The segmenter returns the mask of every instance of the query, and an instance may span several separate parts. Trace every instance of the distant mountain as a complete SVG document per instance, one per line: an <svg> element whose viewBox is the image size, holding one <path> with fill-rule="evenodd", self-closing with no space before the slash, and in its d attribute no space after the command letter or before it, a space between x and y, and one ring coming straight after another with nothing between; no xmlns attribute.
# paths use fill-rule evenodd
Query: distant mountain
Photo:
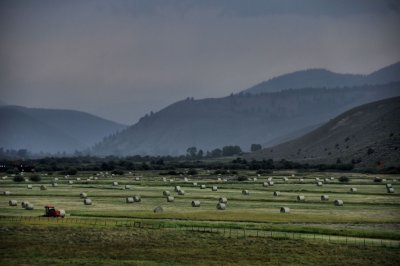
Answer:
<svg viewBox="0 0 400 266"><path fill-rule="evenodd" d="M44 109L15 106L0 106L0 119L1 123L0 136L0 147L7 149L27 149L33 152L71 152L88 148L105 137L109 135L125 128L125 126L87 113L69 110Z"/></svg>
<svg viewBox="0 0 400 266"><path fill-rule="evenodd" d="M312 88L332 88L347 87L365 85L374 85L400 81L400 62L376 71L368 75L344 74L335 73L324 69L312 69L299 71L279 76L263 82L243 91L247 93L256 94L267 92L274 92L289 89Z"/></svg>
<svg viewBox="0 0 400 266"><path fill-rule="evenodd" d="M234 95L222 98L197 100L189 99L175 103L152 115L143 117L138 123L113 136L107 138L92 149L94 153L100 155L132 155L136 154L167 155L185 154L188 147L194 146L205 151L228 145L239 145L247 151L252 143L268 144L273 145L283 136L295 137L294 133L300 134L312 129L314 125L322 123L355 106L376 100L400 95L400 82L385 85L350 87L331 89L323 89L307 88L299 90L286 90L281 92L267 93L258 95L244 94Z"/></svg>
<svg viewBox="0 0 400 266"><path fill-rule="evenodd" d="M247 155L247 159L272 159L277 160L284 159L294 161L313 163L323 163L334 164L338 162L347 163L353 162L359 167L370 167L393 166L400 167L400 125L399 121L400 107L400 96L363 105L352 109L340 115L322 126L307 134L294 140L287 142Z"/></svg>

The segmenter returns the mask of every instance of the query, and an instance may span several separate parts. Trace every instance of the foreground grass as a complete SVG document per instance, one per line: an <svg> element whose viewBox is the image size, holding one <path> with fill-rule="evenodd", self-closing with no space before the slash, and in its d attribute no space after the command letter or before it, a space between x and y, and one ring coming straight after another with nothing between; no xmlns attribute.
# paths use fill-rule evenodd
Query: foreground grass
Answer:
<svg viewBox="0 0 400 266"><path fill-rule="evenodd" d="M205 233L181 231L162 229L142 229L119 227L92 227L88 225L54 224L46 224L34 225L21 223L17 224L0 224L0 265L43 265L51 263L53 265L400 265L400 254L396 248L366 247L340 245L317 241L262 238L243 238L235 239L223 237L216 233Z"/></svg>

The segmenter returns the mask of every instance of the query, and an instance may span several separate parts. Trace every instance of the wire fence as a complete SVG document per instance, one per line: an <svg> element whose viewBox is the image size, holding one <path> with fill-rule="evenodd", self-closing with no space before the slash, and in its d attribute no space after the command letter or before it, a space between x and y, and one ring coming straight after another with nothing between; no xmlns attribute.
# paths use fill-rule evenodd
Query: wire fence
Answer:
<svg viewBox="0 0 400 266"><path fill-rule="evenodd" d="M46 224L73 224L85 226L93 226L99 227L108 226L115 226L140 229L159 229L168 230L187 231L192 233L205 234L213 234L230 238L265 238L316 241L328 241L329 243L344 244L349 245L400 248L400 240L384 239L359 237L335 235L295 232L289 232L259 229L237 228L227 226L223 227L204 226L184 224L173 224L162 222L147 222L130 219L118 219L76 218L69 217L67 218L62 218L34 216L0 216L0 221L14 222L18 222Z"/></svg>

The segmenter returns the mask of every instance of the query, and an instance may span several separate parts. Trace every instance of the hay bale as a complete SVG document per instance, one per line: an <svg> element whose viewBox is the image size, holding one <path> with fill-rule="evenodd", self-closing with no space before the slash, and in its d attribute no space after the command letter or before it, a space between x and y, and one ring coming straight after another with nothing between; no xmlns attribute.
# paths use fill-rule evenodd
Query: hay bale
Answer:
<svg viewBox="0 0 400 266"><path fill-rule="evenodd" d="M60 210L60 217L65 217L66 213L65 210L61 209Z"/></svg>
<svg viewBox="0 0 400 266"><path fill-rule="evenodd" d="M201 201L195 200L191 202L192 207L200 207L200 202Z"/></svg>
<svg viewBox="0 0 400 266"><path fill-rule="evenodd" d="M32 189L34 187L31 185L27 185L28 190L29 189Z"/></svg>
<svg viewBox="0 0 400 266"><path fill-rule="evenodd" d="M34 205L30 203L28 203L25 205L25 209L28 210L34 210Z"/></svg>
<svg viewBox="0 0 400 266"><path fill-rule="evenodd" d="M135 195L133 196L134 202L141 202L141 196L139 195Z"/></svg>
<svg viewBox="0 0 400 266"><path fill-rule="evenodd" d="M175 186L174 190L176 191L174 192L178 192L182 189L181 188L180 186Z"/></svg>
<svg viewBox="0 0 400 266"><path fill-rule="evenodd" d="M167 182L167 178L163 177L162 180L163 182Z"/></svg>
<svg viewBox="0 0 400 266"><path fill-rule="evenodd" d="M57 181L59 180L59 179L57 177L52 180Z"/></svg>
<svg viewBox="0 0 400 266"><path fill-rule="evenodd" d="M297 197L297 201L299 201L304 202L305 200L305 196L303 195L298 195Z"/></svg>
<svg viewBox="0 0 400 266"><path fill-rule="evenodd" d="M71 180L68 181L69 184L73 184L74 182Z"/></svg>
<svg viewBox="0 0 400 266"><path fill-rule="evenodd" d="M193 182L193 186L197 186L198 185L197 182Z"/></svg>
<svg viewBox="0 0 400 266"><path fill-rule="evenodd" d="M224 203L218 202L216 208L219 210L225 210L226 208L226 204Z"/></svg>
<svg viewBox="0 0 400 266"><path fill-rule="evenodd" d="M321 180L317 177L316 179L315 177L315 181L317 181L317 182Z"/></svg>
<svg viewBox="0 0 400 266"><path fill-rule="evenodd" d="M47 187L45 185L41 185L40 190L47 190Z"/></svg>
<svg viewBox="0 0 400 266"><path fill-rule="evenodd" d="M253 179L254 182L258 180L257 179L255 176Z"/></svg>
<svg viewBox="0 0 400 266"><path fill-rule="evenodd" d="M330 179L332 182L335 178L334 177L330 177Z"/></svg>
<svg viewBox="0 0 400 266"><path fill-rule="evenodd" d="M318 183L317 181L317 186L323 186L323 183L319 181Z"/></svg>
<svg viewBox="0 0 400 266"><path fill-rule="evenodd" d="M274 186L274 182L272 181L268 181L268 185L270 186Z"/></svg>
<svg viewBox="0 0 400 266"><path fill-rule="evenodd" d="M92 205L92 200L88 198L85 198L84 201L84 205Z"/></svg>
<svg viewBox="0 0 400 266"><path fill-rule="evenodd" d="M269 187L268 182L263 182L263 187L268 187L268 185Z"/></svg>
<svg viewBox="0 0 400 266"><path fill-rule="evenodd" d="M9 200L9 206L17 206L17 200Z"/></svg>
<svg viewBox="0 0 400 266"><path fill-rule="evenodd" d="M242 190L242 194L245 195L249 195L249 191L247 190Z"/></svg>
<svg viewBox="0 0 400 266"><path fill-rule="evenodd" d="M287 182L288 180L288 178L286 177L284 177L282 178L283 182Z"/></svg>
<svg viewBox="0 0 400 266"><path fill-rule="evenodd" d="M57 187L59 185L57 183L53 182L52 185L53 187Z"/></svg>
<svg viewBox="0 0 400 266"><path fill-rule="evenodd" d="M301 178L300 177L299 182L304 182L304 180L305 179Z"/></svg>
<svg viewBox="0 0 400 266"><path fill-rule="evenodd" d="M221 178L219 177L216 179L219 181L221 181Z"/></svg>
<svg viewBox="0 0 400 266"><path fill-rule="evenodd" d="M86 197L87 199L87 193L81 192L80 195L80 197L85 199Z"/></svg>
<svg viewBox="0 0 400 266"><path fill-rule="evenodd" d="M3 191L3 195L7 196L12 194L11 193L10 191L9 191Z"/></svg>
<svg viewBox="0 0 400 266"><path fill-rule="evenodd" d="M135 177L135 181L140 181L140 177Z"/></svg>
<svg viewBox="0 0 400 266"><path fill-rule="evenodd" d="M114 180L113 185L114 186L118 186L118 182L115 182Z"/></svg>
<svg viewBox="0 0 400 266"><path fill-rule="evenodd" d="M350 187L350 192L357 192L357 188L353 187L351 189Z"/></svg>
<svg viewBox="0 0 400 266"><path fill-rule="evenodd" d="M25 209L27 204L28 204L30 203L26 201L22 201L21 203L21 207L24 209Z"/></svg>
<svg viewBox="0 0 400 266"><path fill-rule="evenodd" d="M185 191L181 189L181 190L178 191L178 195L185 195Z"/></svg>
<svg viewBox="0 0 400 266"><path fill-rule="evenodd" d="M329 195L321 195L321 201L328 201L329 199Z"/></svg>
<svg viewBox="0 0 400 266"><path fill-rule="evenodd" d="M164 211L162 207L161 206L157 206L153 211L155 213L162 213Z"/></svg>
<svg viewBox="0 0 400 266"><path fill-rule="evenodd" d="M189 180L186 176L184 179L185 182L188 182Z"/></svg>
<svg viewBox="0 0 400 266"><path fill-rule="evenodd" d="M272 177L268 177L267 181L268 179L268 181L272 181Z"/></svg>
<svg viewBox="0 0 400 266"><path fill-rule="evenodd" d="M290 208L288 207L281 207L280 209L280 213L289 213L290 212Z"/></svg>
<svg viewBox="0 0 400 266"><path fill-rule="evenodd" d="M170 191L163 191L163 196L170 196L171 195Z"/></svg>
<svg viewBox="0 0 400 266"><path fill-rule="evenodd" d="M280 191L274 191L273 194L273 196L280 196L281 192L280 194Z"/></svg>
<svg viewBox="0 0 400 266"><path fill-rule="evenodd" d="M206 185L203 184L199 187L202 189L206 189Z"/></svg>
<svg viewBox="0 0 400 266"><path fill-rule="evenodd" d="M218 187L216 186L212 186L212 191L218 191Z"/></svg>
<svg viewBox="0 0 400 266"><path fill-rule="evenodd" d="M219 200L220 204L221 203L227 204L227 198L223 197L220 197Z"/></svg>
<svg viewBox="0 0 400 266"><path fill-rule="evenodd" d="M174 202L174 197L172 196L167 196L166 200L167 198L167 202Z"/></svg>
<svg viewBox="0 0 400 266"><path fill-rule="evenodd" d="M387 188L387 193L395 193L395 191L393 187L389 187L391 188Z"/></svg>
<svg viewBox="0 0 400 266"><path fill-rule="evenodd" d="M133 197L127 197L126 199L126 203L134 203L134 201Z"/></svg>
<svg viewBox="0 0 400 266"><path fill-rule="evenodd" d="M343 206L343 201L341 200L335 200L334 203L335 206Z"/></svg>
<svg viewBox="0 0 400 266"><path fill-rule="evenodd" d="M130 189L132 187L129 185L125 185L125 189Z"/></svg>
<svg viewBox="0 0 400 266"><path fill-rule="evenodd" d="M391 188L392 186L392 184L388 183L387 185L386 183L386 188Z"/></svg>
<svg viewBox="0 0 400 266"><path fill-rule="evenodd" d="M82 179L78 177L77 179L76 177L76 181L80 181Z"/></svg>

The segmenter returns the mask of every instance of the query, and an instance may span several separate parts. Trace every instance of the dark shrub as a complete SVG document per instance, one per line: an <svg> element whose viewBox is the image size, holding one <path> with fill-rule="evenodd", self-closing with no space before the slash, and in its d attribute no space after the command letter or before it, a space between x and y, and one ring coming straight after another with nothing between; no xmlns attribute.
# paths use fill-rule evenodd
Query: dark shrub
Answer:
<svg viewBox="0 0 400 266"><path fill-rule="evenodd" d="M238 179L238 181L247 181L249 178L246 176L240 176L236 179Z"/></svg>
<svg viewBox="0 0 400 266"><path fill-rule="evenodd" d="M32 175L30 178L31 181L36 182L40 182L41 181L41 177L38 175Z"/></svg>
<svg viewBox="0 0 400 266"><path fill-rule="evenodd" d="M18 175L14 177L13 180L15 182L23 182L25 180L23 176Z"/></svg>
<svg viewBox="0 0 400 266"><path fill-rule="evenodd" d="M188 171L188 175L197 175L198 173L199 172L195 169L191 169Z"/></svg>
<svg viewBox="0 0 400 266"><path fill-rule="evenodd" d="M349 182L350 180L351 179L347 176L341 176L339 179L340 182Z"/></svg>

